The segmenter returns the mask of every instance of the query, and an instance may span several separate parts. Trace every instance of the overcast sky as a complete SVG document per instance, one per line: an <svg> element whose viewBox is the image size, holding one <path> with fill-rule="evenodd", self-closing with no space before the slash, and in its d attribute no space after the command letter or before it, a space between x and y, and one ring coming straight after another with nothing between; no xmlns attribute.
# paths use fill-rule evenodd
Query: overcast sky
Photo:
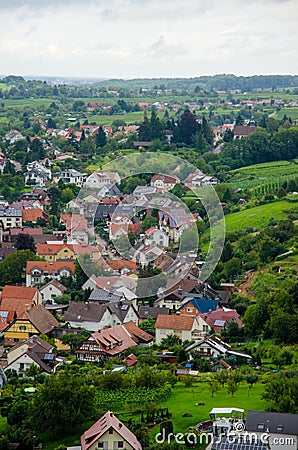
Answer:
<svg viewBox="0 0 298 450"><path fill-rule="evenodd" d="M297 44L298 40L298 0L18 0L0 0L0 74L64 76L111 78L162 77L187 77L220 73L233 73L239 75L264 74L298 74Z"/></svg>

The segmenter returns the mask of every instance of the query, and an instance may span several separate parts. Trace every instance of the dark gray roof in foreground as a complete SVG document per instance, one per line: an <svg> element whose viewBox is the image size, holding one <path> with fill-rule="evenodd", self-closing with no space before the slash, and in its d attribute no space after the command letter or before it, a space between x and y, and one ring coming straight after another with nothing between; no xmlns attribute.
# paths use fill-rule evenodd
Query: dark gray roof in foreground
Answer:
<svg viewBox="0 0 298 450"><path fill-rule="evenodd" d="M268 428L270 433L284 434L291 435L298 435L298 414L292 414L272 412L268 412L249 410L247 414L246 425L246 430L255 432L260 431L266 432ZM258 428L258 426L264 424L264 430Z"/></svg>
<svg viewBox="0 0 298 450"><path fill-rule="evenodd" d="M91 293L88 300L91 301L95 301L101 303L105 303L118 301L119 302L123 296L121 294L117 294L113 293L101 288L97 289L94 289Z"/></svg>
<svg viewBox="0 0 298 450"><path fill-rule="evenodd" d="M260 440L252 438L252 441L248 438L243 440L241 437L236 437L235 437L225 438L227 437L215 438L211 448L213 450L267 450L268 448L267 444L262 442Z"/></svg>

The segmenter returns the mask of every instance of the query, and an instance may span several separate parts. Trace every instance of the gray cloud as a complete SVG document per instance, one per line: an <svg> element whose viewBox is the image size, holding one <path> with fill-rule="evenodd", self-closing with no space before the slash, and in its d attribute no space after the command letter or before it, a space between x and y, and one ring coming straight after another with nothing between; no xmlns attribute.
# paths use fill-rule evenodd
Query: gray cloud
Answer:
<svg viewBox="0 0 298 450"><path fill-rule="evenodd" d="M298 73L298 62L296 44L298 37L297 23L298 19L297 0L252 0L248 3L241 0L164 0L92 0L12 0L8 2L0 1L1 29L0 49L1 69L3 73L68 75L105 77L186 76L224 72L241 74L260 73Z"/></svg>

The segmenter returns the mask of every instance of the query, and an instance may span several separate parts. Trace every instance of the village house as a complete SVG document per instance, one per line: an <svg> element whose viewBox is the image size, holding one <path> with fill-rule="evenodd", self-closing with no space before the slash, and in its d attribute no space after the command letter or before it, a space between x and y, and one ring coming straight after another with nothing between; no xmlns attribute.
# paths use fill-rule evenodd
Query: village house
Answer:
<svg viewBox="0 0 298 450"><path fill-rule="evenodd" d="M97 362L114 357L123 357L126 350L137 345L141 345L148 346L152 345L153 340L153 336L140 329L134 322L128 322L128 323L104 329L100 331L91 334L89 338L84 341L76 352L76 357L78 361L93 362Z"/></svg>
<svg viewBox="0 0 298 450"><path fill-rule="evenodd" d="M152 227L144 232L147 240L151 243L159 247L168 247L169 245L169 237L166 232L162 230L155 227Z"/></svg>
<svg viewBox="0 0 298 450"><path fill-rule="evenodd" d="M236 125L233 130L234 137L234 141L236 139L241 139L241 138L250 136L256 129L256 126L250 126L240 125Z"/></svg>
<svg viewBox="0 0 298 450"><path fill-rule="evenodd" d="M164 314L165 315L169 315L171 311L167 308L160 308L141 305L138 307L139 321L139 322L143 322L141 321L148 319L146 318L151 318L155 321L157 319L158 315Z"/></svg>
<svg viewBox="0 0 298 450"><path fill-rule="evenodd" d="M31 186L33 185L39 187L43 187L49 179L48 174L43 171L36 168L33 168L33 169L24 173L25 185L27 186Z"/></svg>
<svg viewBox="0 0 298 450"><path fill-rule="evenodd" d="M4 370L6 373L12 370L16 371L19 378L26 377L28 372L33 365L40 369L41 373L47 374L55 371L56 367L61 363L61 359L58 359L53 352L54 348L53 346L36 335L34 335L27 339L14 345L7 353L7 365Z"/></svg>
<svg viewBox="0 0 298 450"><path fill-rule="evenodd" d="M103 416L85 432L81 437L81 445L80 450L111 449L142 450L142 446L133 433L121 422L118 419L111 411L109 411Z"/></svg>
<svg viewBox="0 0 298 450"><path fill-rule="evenodd" d="M20 200L21 201L30 201L32 202L34 207L38 206L33 203L37 201L44 207L52 205L51 204L51 197L47 190L40 188L35 188L30 192L25 192L21 195Z"/></svg>
<svg viewBox="0 0 298 450"><path fill-rule="evenodd" d="M151 179L150 184L156 188L157 189L163 191L168 191L172 189L173 189L177 182L179 184L179 180L176 176L160 174L155 174Z"/></svg>
<svg viewBox="0 0 298 450"><path fill-rule="evenodd" d="M48 303L55 303L55 298L63 295L67 289L65 286L56 279L53 279L46 284L39 288L39 291L42 296L42 302L44 305Z"/></svg>
<svg viewBox="0 0 298 450"><path fill-rule="evenodd" d="M10 130L9 132L5 134L5 140L11 145L15 144L16 142L20 140L25 139L23 135L17 130Z"/></svg>
<svg viewBox="0 0 298 450"><path fill-rule="evenodd" d="M163 339L169 336L174 335L178 337L182 342L196 340L207 334L210 328L202 321L200 317L196 317L173 315L166 315L162 314L157 316L157 319L155 324L156 336L156 344L159 345Z"/></svg>
<svg viewBox="0 0 298 450"><path fill-rule="evenodd" d="M48 334L55 327L59 326L59 323L52 314L41 305L37 305L29 308L23 313L19 315L13 320L7 326L4 331L4 345L7 346L13 345L17 342L20 342L29 338L34 335L44 334Z"/></svg>
<svg viewBox="0 0 298 450"><path fill-rule="evenodd" d="M82 215L84 214L85 206L84 201L78 198L77 198L70 200L66 205L66 211L74 214L78 214Z"/></svg>
<svg viewBox="0 0 298 450"><path fill-rule="evenodd" d="M180 306L176 310L178 314L185 316L196 317L202 313L206 313L214 311L218 308L219 304L218 300L215 300L203 298L199 295L189 295L184 298Z"/></svg>
<svg viewBox="0 0 298 450"><path fill-rule="evenodd" d="M56 279L60 281L62 277L69 277L74 275L74 268L75 270L74 262L70 261L58 261L54 262L40 261L28 261L26 267L26 286L33 286L36 284L43 283L49 279Z"/></svg>
<svg viewBox="0 0 298 450"><path fill-rule="evenodd" d="M90 188L101 189L102 187L112 185L121 181L121 179L118 173L116 172L95 172L90 175L87 178L84 184L85 187Z"/></svg>
<svg viewBox="0 0 298 450"><path fill-rule="evenodd" d="M220 307L227 306L229 301L230 292L224 291L218 291L211 288L208 284L200 282L197 277L189 273L186 277L173 285L170 279L167 286L159 290L157 300L155 300L154 305L160 307L167 307L174 311L176 311L182 304L185 298L190 296L191 293L195 299L195 297L213 300L218 300L218 304Z"/></svg>
<svg viewBox="0 0 298 450"><path fill-rule="evenodd" d="M78 171L74 169L67 169L63 171L60 174L56 175L56 177L59 181L61 179L65 184L72 183L80 187L82 186L84 181L84 177L83 174Z"/></svg>
<svg viewBox="0 0 298 450"><path fill-rule="evenodd" d="M2 313L2 318L4 312L7 318L8 312L12 312L14 318L18 317L23 314L29 309L33 308L34 306L42 304L42 297L40 293L37 288L32 287L16 286L6 285L3 289L1 294L0 303L0 310Z"/></svg>
<svg viewBox="0 0 298 450"><path fill-rule="evenodd" d="M76 254L73 247L67 244L61 244L48 243L44 244L36 244L36 254L47 261L51 262L64 260L68 260L68 261L76 259Z"/></svg>
<svg viewBox="0 0 298 450"><path fill-rule="evenodd" d="M288 450L296 450L298 447L298 415L285 413L260 411L248 410L245 425L245 431L249 433L255 433L260 439L266 432L270 437L269 441L270 443L270 449L275 450L282 450L286 448Z"/></svg>
<svg viewBox="0 0 298 450"><path fill-rule="evenodd" d="M88 225L87 221L85 217L79 214L60 214L60 223L65 224L66 229L67 241L76 241L80 243L88 243Z"/></svg>
<svg viewBox="0 0 298 450"><path fill-rule="evenodd" d="M97 276L93 275L82 285L82 290L100 288L106 289L106 290L115 292L124 287L135 293L136 288L136 279L124 274L125 275L115 276L116 275L110 276Z"/></svg>
<svg viewBox="0 0 298 450"><path fill-rule="evenodd" d="M48 214L43 211L42 209L38 208L23 208L22 211L22 219L23 223L28 222L35 223L39 220L37 219L42 219L47 220L48 218Z"/></svg>
<svg viewBox="0 0 298 450"><path fill-rule="evenodd" d="M138 313L130 301L123 300L105 303L91 302L79 303L71 302L64 316L64 321L68 323L73 328L81 327L89 331L95 331L103 329L106 327L111 327L132 321L137 324L138 322Z"/></svg>
<svg viewBox="0 0 298 450"><path fill-rule="evenodd" d="M233 357L237 361L248 364L252 362L252 357L247 354L233 350L230 345L223 341L215 335L210 336L206 336L203 338L192 344L185 349L186 352L197 351L203 357L213 361L219 358L224 358Z"/></svg>
<svg viewBox="0 0 298 450"><path fill-rule="evenodd" d="M205 314L201 314L202 319L211 327L214 329L215 333L220 334L224 330L226 330L228 324L232 322L237 323L238 327L241 328L244 326L240 318L240 316L236 310L225 308L222 309L218 309L210 312L206 312Z"/></svg>
<svg viewBox="0 0 298 450"><path fill-rule="evenodd" d="M190 225L195 223L196 218L191 214L185 210L181 208L169 208L158 212L158 218L160 227L169 237L173 242L177 243L180 239L184 230L188 228Z"/></svg>
<svg viewBox="0 0 298 450"><path fill-rule="evenodd" d="M17 228L22 227L22 209L15 209L8 207L6 208L1 208L0 211L0 227L3 231L12 228Z"/></svg>
<svg viewBox="0 0 298 450"><path fill-rule="evenodd" d="M204 174L204 173L199 170L194 173L190 174L189 174L185 181L185 185L191 189L193 189L197 187L206 186L213 186L219 184L219 180L216 177Z"/></svg>

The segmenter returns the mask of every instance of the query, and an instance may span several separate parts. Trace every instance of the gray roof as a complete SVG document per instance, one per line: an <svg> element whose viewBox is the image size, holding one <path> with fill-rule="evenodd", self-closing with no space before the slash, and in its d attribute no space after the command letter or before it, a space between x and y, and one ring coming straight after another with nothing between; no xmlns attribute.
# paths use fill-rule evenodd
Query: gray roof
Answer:
<svg viewBox="0 0 298 450"><path fill-rule="evenodd" d="M121 302L106 303L102 304L94 303L90 302L84 303L71 302L67 311L64 316L65 322L69 321L82 322L86 321L91 322L100 322L106 310L109 309L110 313L114 314L118 317L121 322L123 322L130 308L131 304L129 301L119 301Z"/></svg>
<svg viewBox="0 0 298 450"><path fill-rule="evenodd" d="M268 412L249 410L247 414L246 425L246 431L250 431L257 432L257 431L264 432L268 431L270 433L293 435L298 435L298 414L292 414L272 412ZM265 429L261 429L263 424Z"/></svg>
<svg viewBox="0 0 298 450"><path fill-rule="evenodd" d="M123 296L121 294L117 294L113 293L101 288L97 289L94 289L91 293L88 299L90 301L95 301L99 303L118 302L120 301Z"/></svg>
<svg viewBox="0 0 298 450"><path fill-rule="evenodd" d="M234 436L234 438L230 437L216 437L212 445L211 450L268 450L268 445L264 442L253 437L250 439L248 438L244 439L239 436Z"/></svg>
<svg viewBox="0 0 298 450"><path fill-rule="evenodd" d="M110 215L112 215L115 210L117 206L116 205L98 204L97 206L96 204L96 209L94 219L98 219L101 220L105 219Z"/></svg>
<svg viewBox="0 0 298 450"><path fill-rule="evenodd" d="M168 308L152 307L146 306L140 306L138 310L139 315L141 319L145 319L149 317L154 318L152 319L157 319L157 316L161 314L168 315L170 310Z"/></svg>
<svg viewBox="0 0 298 450"><path fill-rule="evenodd" d="M68 321L82 322L85 321L96 322L100 322L106 310L106 305L102 304L91 303L87 304L83 303L71 302L67 311L64 316L64 320L67 322Z"/></svg>
<svg viewBox="0 0 298 450"><path fill-rule="evenodd" d="M153 186L137 186L133 192L133 195L138 196L138 195L147 194L152 194L156 192L156 188Z"/></svg>

